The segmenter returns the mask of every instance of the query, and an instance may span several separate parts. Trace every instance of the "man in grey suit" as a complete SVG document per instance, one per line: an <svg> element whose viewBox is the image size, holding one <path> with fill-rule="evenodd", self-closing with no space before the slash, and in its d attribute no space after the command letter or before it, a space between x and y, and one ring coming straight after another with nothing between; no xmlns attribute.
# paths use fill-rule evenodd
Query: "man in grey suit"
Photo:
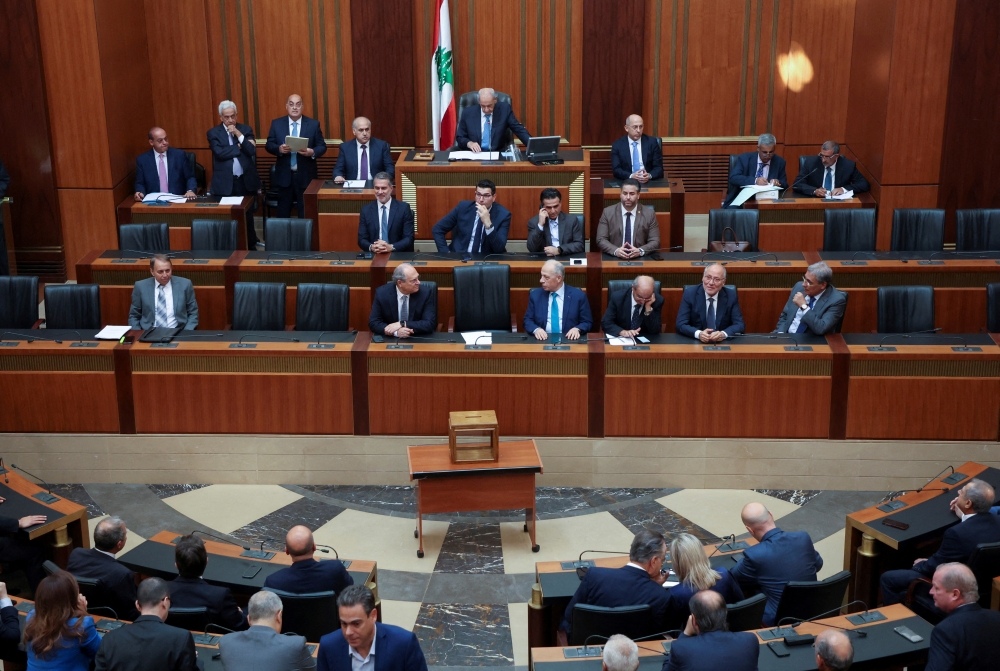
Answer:
<svg viewBox="0 0 1000 671"><path fill-rule="evenodd" d="M150 259L151 278L135 282L129 314L129 324L132 328L145 330L154 327L177 328L192 330L198 326L198 308L192 283L186 278L172 276L172 262L166 255L158 254Z"/></svg>
<svg viewBox="0 0 1000 671"><path fill-rule="evenodd" d="M639 205L640 189L638 181L632 178L623 180L621 188L620 204L605 208L598 225L597 236L597 243L603 253L626 259L643 256L660 248L660 235L653 207Z"/></svg>
<svg viewBox="0 0 1000 671"><path fill-rule="evenodd" d="M584 244L583 227L577 215L568 215L561 211L561 193L553 188L545 188L540 195L541 206L538 216L528 220L527 250L532 253L544 253L548 256L555 256L584 252Z"/></svg>
<svg viewBox="0 0 1000 671"><path fill-rule="evenodd" d="M268 591L259 591L249 599L248 619L251 626L248 630L225 635L219 643L220 657L226 671L298 671L316 668L316 659L309 653L304 636L280 634L282 625L282 603L277 595Z"/></svg>
<svg viewBox="0 0 1000 671"><path fill-rule="evenodd" d="M836 289L832 284L833 272L825 262L819 262L809 266L801 281L794 286L786 305L777 323L776 332L783 333L808 333L820 335L836 332L841 324L847 305L848 295Z"/></svg>

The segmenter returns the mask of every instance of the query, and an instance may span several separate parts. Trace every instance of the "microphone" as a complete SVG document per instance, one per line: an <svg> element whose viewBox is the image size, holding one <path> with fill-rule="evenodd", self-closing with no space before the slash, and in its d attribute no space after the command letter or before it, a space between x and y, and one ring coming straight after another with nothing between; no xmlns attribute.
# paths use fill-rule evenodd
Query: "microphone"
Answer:
<svg viewBox="0 0 1000 671"><path fill-rule="evenodd" d="M929 256L929 260L939 255L947 255L958 256L963 255L967 256L976 255L980 255L979 258L990 258L982 255L992 254L993 255L1000 254L1000 250L989 250L967 251L950 250L948 251L938 251L934 252Z"/></svg>
<svg viewBox="0 0 1000 671"><path fill-rule="evenodd" d="M968 348L968 345L964 338L960 336L940 335L917 335L901 334L900 337L905 338L928 338L945 339L958 340L961 344L961 348Z"/></svg>
<svg viewBox="0 0 1000 671"><path fill-rule="evenodd" d="M900 495L906 493L913 492L918 493L924 491L940 491L947 492L952 490L948 488L929 488L925 486L915 489L900 490L893 493L893 495L886 501L889 502L894 501Z"/></svg>
<svg viewBox="0 0 1000 671"><path fill-rule="evenodd" d="M204 535L226 543L232 545L239 547L246 551L251 549L249 546L234 542L233 541L202 530L194 529L196 530L192 530L191 535L193 535L196 533Z"/></svg>
<svg viewBox="0 0 1000 671"><path fill-rule="evenodd" d="M905 257L901 256L899 252L887 252L865 251L857 251L852 256L851 261L854 262L859 254L871 254L873 260L898 260L904 263L908 263L909 259ZM880 253L884 255L880 259L879 255Z"/></svg>
<svg viewBox="0 0 1000 671"><path fill-rule="evenodd" d="M316 344L321 344L323 336L329 333L344 333L340 331L324 331L320 333L317 339ZM355 335L358 333L357 329L353 329L345 333L349 335ZM338 340L334 342L346 342L343 340Z"/></svg>
<svg viewBox="0 0 1000 671"><path fill-rule="evenodd" d="M18 470L28 475L42 484L46 489L48 494L54 501L47 501L50 503L55 501L59 499L52 494L50 485L42 479L36 475L32 474L21 468L12 463L11 466L12 469Z"/></svg>
<svg viewBox="0 0 1000 671"><path fill-rule="evenodd" d="M215 629L221 632L228 633L234 633L236 630L229 629L213 622L211 622L206 625L205 630L206 634L210 628Z"/></svg>
<svg viewBox="0 0 1000 671"><path fill-rule="evenodd" d="M594 646L592 649L589 645L591 640L598 640L607 641L611 637L595 634L587 637L580 651L582 656L597 656L601 654L601 646ZM684 630L674 629L631 639L633 642L650 640L669 635L674 638ZM655 651L664 656L668 656L669 652L663 652ZM642 648L648 651L655 652L646 648Z"/></svg>
<svg viewBox="0 0 1000 671"><path fill-rule="evenodd" d="M745 333L743 334L735 334L730 336L726 339L739 338L745 338L749 337L754 338L759 338L773 340L787 340L792 342L795 346L799 345L798 341L794 338L788 335L767 333L769 334L755 334L751 333L749 334Z"/></svg>
<svg viewBox="0 0 1000 671"><path fill-rule="evenodd" d="M331 550L334 552L336 560L339 560L339 554L336 549L331 546L319 544L315 544L317 548L324 548L319 550L328 554Z"/></svg>
<svg viewBox="0 0 1000 671"><path fill-rule="evenodd" d="M880 340L879 347L882 347L885 340L893 337L908 338L912 336L916 336L935 333L943 329L939 327L937 328L900 334L888 334ZM943 336L949 338L952 336Z"/></svg>
<svg viewBox="0 0 1000 671"><path fill-rule="evenodd" d="M215 333L213 334L182 335L174 336L169 340L183 340L201 338L217 338L225 336L223 333Z"/></svg>
<svg viewBox="0 0 1000 671"><path fill-rule="evenodd" d="M578 556L578 561L582 560L583 555L587 553L597 553L617 555L629 555L628 551L618 551L590 550L583 550Z"/></svg>
<svg viewBox="0 0 1000 671"><path fill-rule="evenodd" d="M483 335L477 336L473 344L474 347L478 345L478 341L483 338L490 338L492 344L492 334L485 334L487 335Z"/></svg>
<svg viewBox="0 0 1000 671"><path fill-rule="evenodd" d="M769 256L773 257L775 261L780 261L777 255L773 253L757 253L746 256L733 257L733 255L740 252L707 252L701 257L701 261L705 261L705 258L713 254L724 254L728 260L737 261L750 261L756 264L756 260L762 257Z"/></svg>
<svg viewBox="0 0 1000 671"><path fill-rule="evenodd" d="M607 342L614 338L623 338L631 340L634 346L636 346L636 338L631 336L621 336L623 335L613 336L608 334L604 334L601 339L602 341ZM621 329L624 331L625 329Z"/></svg>
<svg viewBox="0 0 1000 671"><path fill-rule="evenodd" d="M454 343L458 342L454 338L450 338L444 341L438 339L433 337L423 336L410 336L403 338L398 337L400 336L388 336L394 338L398 342L410 340L423 340L437 342Z"/></svg>
<svg viewBox="0 0 1000 671"><path fill-rule="evenodd" d="M270 260L272 256L285 256L289 258L286 260L323 260L325 255L299 255L298 253L280 252L268 253L267 260Z"/></svg>
<svg viewBox="0 0 1000 671"><path fill-rule="evenodd" d="M457 256L444 256L444 255L427 252L417 252L412 255L410 260L412 261L417 259L417 257L431 258L435 259L451 261L457 260Z"/></svg>
<svg viewBox="0 0 1000 671"><path fill-rule="evenodd" d="M784 198L788 191L791 190L802 180L818 171L822 167L822 163L807 173L798 175L791 185L786 189L784 193L779 195L779 200Z"/></svg>
<svg viewBox="0 0 1000 671"><path fill-rule="evenodd" d="M108 606L88 606L87 611L90 615L97 611L103 611L111 613L114 618L114 621L102 621L98 623L95 623L95 628L104 632L108 632L122 627L125 623L121 621L116 611Z"/></svg>
<svg viewBox="0 0 1000 671"><path fill-rule="evenodd" d="M124 249L117 250L121 252L126 252L131 255L143 255L146 257L152 257L156 253L147 251L140 250Z"/></svg>
<svg viewBox="0 0 1000 671"><path fill-rule="evenodd" d="M33 342L37 340L48 341L54 342L61 345L63 341L60 339L56 339L33 335L31 334L23 334L7 331L1 335L11 335L26 338L28 343Z"/></svg>
<svg viewBox="0 0 1000 671"><path fill-rule="evenodd" d="M246 334L240 338L238 342L242 344L245 338L251 337L256 338L268 338L268 339L285 341L294 342L300 342L299 338L293 338L269 335L270 334L257 334L249 333L251 334Z"/></svg>
<svg viewBox="0 0 1000 671"><path fill-rule="evenodd" d="M647 251L645 255L650 257L652 260L661 261L662 259L658 252L664 251L668 252L679 249L683 250L683 245L678 245L669 247L655 249L648 252ZM642 259L642 256L638 257Z"/></svg>
<svg viewBox="0 0 1000 671"><path fill-rule="evenodd" d="M76 334L78 338L78 342L83 342L82 336L81 335L79 331L75 330L68 330L68 332L74 333Z"/></svg>
<svg viewBox="0 0 1000 671"><path fill-rule="evenodd" d="M4 458L0 457L0 470L3 470L5 484L9 484L9 479L7 474L7 470L4 466L3 459Z"/></svg>
<svg viewBox="0 0 1000 671"><path fill-rule="evenodd" d="M923 490L926 485L931 483L939 477L944 474L944 472L950 469L951 474L955 474L955 470L952 465L948 465L932 478L923 486L917 490L918 492ZM2 459L0 459L0 464L2 464Z"/></svg>
<svg viewBox="0 0 1000 671"><path fill-rule="evenodd" d="M112 614L116 621L120 621L119 617L115 610L109 607L105 606L88 606L87 611L89 613L93 611L106 611Z"/></svg>
<svg viewBox="0 0 1000 671"><path fill-rule="evenodd" d="M839 614L841 610L855 604L862 604L865 608L865 614L869 610L866 603L859 600L855 600L837 608L818 615L808 619L802 619L791 617L782 618L771 631L775 634L780 628L782 623L786 622L793 622L792 627L794 629L801 624L806 623L813 623L841 630L849 633L855 633L859 639L867 637L867 632L862 629L851 629L823 622L818 622L819 619L835 613ZM810 634L796 635L792 639L790 644L788 635L784 637L786 645L801 645L814 642L815 637Z"/></svg>

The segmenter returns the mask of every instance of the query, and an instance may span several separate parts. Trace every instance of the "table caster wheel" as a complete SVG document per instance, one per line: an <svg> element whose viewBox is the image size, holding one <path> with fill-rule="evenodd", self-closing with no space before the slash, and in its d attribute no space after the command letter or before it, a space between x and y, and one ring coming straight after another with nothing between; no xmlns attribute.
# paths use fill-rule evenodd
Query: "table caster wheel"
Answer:
<svg viewBox="0 0 1000 671"><path fill-rule="evenodd" d="M422 551L418 551L417 554L418 558L423 558L424 556L424 552Z"/></svg>
<svg viewBox="0 0 1000 671"><path fill-rule="evenodd" d="M524 532L528 532L528 527L527 523L525 523L523 529Z"/></svg>
<svg viewBox="0 0 1000 671"><path fill-rule="evenodd" d="M532 547L532 552L537 553L540 551L540 545L537 544Z"/></svg>
<svg viewBox="0 0 1000 671"><path fill-rule="evenodd" d="M419 538L419 535L417 530L415 528L414 533L414 538Z"/></svg>

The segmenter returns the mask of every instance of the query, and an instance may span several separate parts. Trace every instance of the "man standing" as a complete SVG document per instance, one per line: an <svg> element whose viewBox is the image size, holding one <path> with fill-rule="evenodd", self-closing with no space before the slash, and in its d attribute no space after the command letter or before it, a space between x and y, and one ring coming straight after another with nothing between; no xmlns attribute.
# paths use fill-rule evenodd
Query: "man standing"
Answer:
<svg viewBox="0 0 1000 671"><path fill-rule="evenodd" d="M371 121L364 117L357 117L352 123L352 131L355 138L341 145L333 174L335 183L342 183L346 180L369 180L379 173L388 173L391 179L395 173L388 143L371 136Z"/></svg>
<svg viewBox="0 0 1000 671"><path fill-rule="evenodd" d="M616 179L634 179L643 184L651 180L661 179L665 176L662 164L662 151L656 139L643 134L644 124L642 117L638 115L630 115L625 122L626 136L620 138L613 143L611 149L612 171Z"/></svg>
<svg viewBox="0 0 1000 671"><path fill-rule="evenodd" d="M113 516L101 520L94 529L94 548L87 549L80 547L74 548L67 563L66 570L75 576L82 576L98 579L97 593L91 595L89 607L103 606L111 608L119 618L132 621L139 615L135 605L136 597L136 587L134 573L116 560L116 555L123 550L127 541L127 530L125 524L121 518Z"/></svg>
<svg viewBox="0 0 1000 671"><path fill-rule="evenodd" d="M176 195L181 195L190 200L196 198L197 182L184 151L170 147L166 131L159 127L153 127L147 132L151 149L138 157L136 161L135 188L134 201L140 201L149 193L170 193Z"/></svg>
<svg viewBox="0 0 1000 671"><path fill-rule="evenodd" d="M207 131L207 137L213 156L213 175L211 185L211 194L218 196L255 196L261 185L256 165L256 146L252 127L237 122L237 107L232 101L224 100L218 106L220 124ZM247 242L249 250L255 250L258 241L255 230L253 214L256 208L256 199L246 211Z"/></svg>
<svg viewBox="0 0 1000 671"><path fill-rule="evenodd" d="M248 620L251 626L246 631L227 634L219 642L220 658L225 671L301 671L316 668L316 659L311 655L304 636L292 634L281 635L283 612L283 606L279 596L265 589L256 593L250 598L248 606Z"/></svg>
<svg viewBox="0 0 1000 671"><path fill-rule="evenodd" d="M278 194L277 217L282 218L290 216L292 203L297 203L297 211L300 218L304 217L304 205L302 195L311 181L317 177L317 159L326 152L326 144L319 121L303 115L303 100L298 94L291 94L286 101L287 116L272 121L265 148L270 153L277 156L274 179ZM308 138L308 147L295 152L284 142L287 136Z"/></svg>
<svg viewBox="0 0 1000 671"><path fill-rule="evenodd" d="M338 593L353 584L353 579L346 570L343 563L336 559L317 561L314 557L317 547L312 533L307 526L298 525L291 528L286 534L285 551L292 559L292 565L269 575L265 580L264 587L297 594L305 594L332 591Z"/></svg>
<svg viewBox="0 0 1000 671"><path fill-rule="evenodd" d="M664 301L663 296L656 292L654 278L647 276L638 276L634 280L630 289L610 294L607 309L602 321L602 330L609 336L633 338L639 335L655 335L661 333L661 312Z"/></svg>
<svg viewBox="0 0 1000 671"><path fill-rule="evenodd" d="M584 252L584 240L583 227L578 217L574 215L568 215L561 211L561 194L556 188L545 188L540 195L541 206L537 217L528 219L527 250L532 253L544 253L549 257Z"/></svg>
<svg viewBox="0 0 1000 671"><path fill-rule="evenodd" d="M490 180L484 179L477 184L474 201L460 201L453 210L434 225L432 232L439 253L490 254L505 254L511 219L511 213L501 205L495 202L496 185ZM450 245L446 239L447 232L452 232Z"/></svg>
<svg viewBox="0 0 1000 671"><path fill-rule="evenodd" d="M199 314L192 282L184 277L172 277L172 261L167 255L157 254L150 259L150 269L152 277L135 282L129 314L129 324L133 329L166 328L182 328L186 330L193 330L198 326Z"/></svg>
<svg viewBox="0 0 1000 671"><path fill-rule="evenodd" d="M831 140L823 143L819 155L805 160L800 175L795 181L794 190L802 195L826 198L840 195L849 190L856 194L869 191L870 185L853 162L840 155L840 145L836 142Z"/></svg>
<svg viewBox="0 0 1000 671"><path fill-rule="evenodd" d="M414 220L410 204L393 198L394 184L391 174L384 172L379 172L374 175L373 185L377 201L364 205L359 216L358 243L361 250L376 253L389 253L395 251L412 252L414 245Z"/></svg>
<svg viewBox="0 0 1000 671"><path fill-rule="evenodd" d="M677 333L694 338L704 343L719 342L730 336L744 333L745 327L736 292L725 288L727 272L725 266L717 263L705 268L701 285L685 287L682 296L682 301L675 322L675 329Z"/></svg>
<svg viewBox="0 0 1000 671"><path fill-rule="evenodd" d="M413 266L407 263L401 263L392 274L393 283L380 286L375 292L369 323L370 330L375 334L402 338L433 333L437 327L437 312L436 293L422 287L419 279L419 275Z"/></svg>
<svg viewBox="0 0 1000 671"><path fill-rule="evenodd" d="M538 340L547 340L550 334L560 335L569 340L577 340L592 327L592 316L585 294L579 289L565 284L565 270L563 264L551 259L543 264L540 277L541 288L532 289L529 295L529 304L524 319L524 329Z"/></svg>
<svg viewBox="0 0 1000 671"><path fill-rule="evenodd" d="M977 579L967 566L957 563L947 563L940 566L934 571L930 593L937 608L947 614L946 618L933 629L929 646L926 671L949 671L986 670L994 671L1000 667L1000 660L996 653L997 642L1000 638L1000 613L982 608L978 603L979 597Z"/></svg>
<svg viewBox="0 0 1000 671"><path fill-rule="evenodd" d="M658 249L660 245L660 235L655 213L652 207L639 205L640 189L638 180L630 178L622 182L620 197L620 205L613 205L604 209L598 225L597 242L602 252L621 258L636 258Z"/></svg>
<svg viewBox="0 0 1000 671"><path fill-rule="evenodd" d="M499 102L493 88L483 88L478 91L479 102L478 106L469 106L462 113L456 133L456 141L459 148L475 152L502 151L507 148L502 144L508 128L526 146L531 136L524 127L516 118L509 103Z"/></svg>
<svg viewBox="0 0 1000 671"><path fill-rule="evenodd" d="M723 207L728 207L734 198L739 194L742 187L750 185L766 186L773 185L783 189L788 187L786 172L786 163L783 158L775 154L776 138L771 133L765 133L759 136L756 152L749 152L738 155L729 177L729 189Z"/></svg>
<svg viewBox="0 0 1000 671"><path fill-rule="evenodd" d="M794 286L787 303L778 320L776 331L780 333L809 333L820 335L837 332L843 319L847 304L847 294L836 289L832 284L832 269L824 262L818 262L809 266L801 281Z"/></svg>

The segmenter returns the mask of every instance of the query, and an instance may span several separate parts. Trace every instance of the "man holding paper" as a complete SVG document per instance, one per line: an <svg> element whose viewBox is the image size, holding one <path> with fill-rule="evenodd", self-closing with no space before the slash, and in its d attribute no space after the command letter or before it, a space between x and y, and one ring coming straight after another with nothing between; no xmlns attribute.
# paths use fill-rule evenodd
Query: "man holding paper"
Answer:
<svg viewBox="0 0 1000 671"><path fill-rule="evenodd" d="M197 183L184 151L170 148L166 131L159 127L152 127L147 134L151 150L140 155L136 161L135 188L134 201L142 201L146 194L155 193L168 193L184 197L190 200L196 198Z"/></svg>
<svg viewBox="0 0 1000 671"><path fill-rule="evenodd" d="M199 322L198 308L192 282L184 277L172 277L172 262L166 255L158 254L152 257L150 261L151 278L135 282L129 314L129 324L133 329L166 328L182 328L186 330L195 330Z"/></svg>
<svg viewBox="0 0 1000 671"><path fill-rule="evenodd" d="M742 187L753 185L758 186L776 186L779 190L788 188L786 172L786 163L783 158L775 154L776 138L771 133L766 133L759 136L756 152L749 152L738 155L729 177L729 189L722 207L730 207L732 202L740 192Z"/></svg>
<svg viewBox="0 0 1000 671"><path fill-rule="evenodd" d="M803 165L800 177L796 178L794 188L795 192L808 196L823 198L841 197L849 191L855 194L869 191L870 185L857 168L855 163L840 155L840 145L836 142L831 140L823 143L819 155L806 160Z"/></svg>
<svg viewBox="0 0 1000 671"><path fill-rule="evenodd" d="M265 148L270 153L277 157L275 166L274 185L278 193L277 217L290 217L292 202L297 203L298 217L305 217L304 205L302 196L310 181L317 178L316 160L326 152L326 144L319 121L303 116L303 99L297 94L291 94L286 101L287 116L272 121Z"/></svg>

